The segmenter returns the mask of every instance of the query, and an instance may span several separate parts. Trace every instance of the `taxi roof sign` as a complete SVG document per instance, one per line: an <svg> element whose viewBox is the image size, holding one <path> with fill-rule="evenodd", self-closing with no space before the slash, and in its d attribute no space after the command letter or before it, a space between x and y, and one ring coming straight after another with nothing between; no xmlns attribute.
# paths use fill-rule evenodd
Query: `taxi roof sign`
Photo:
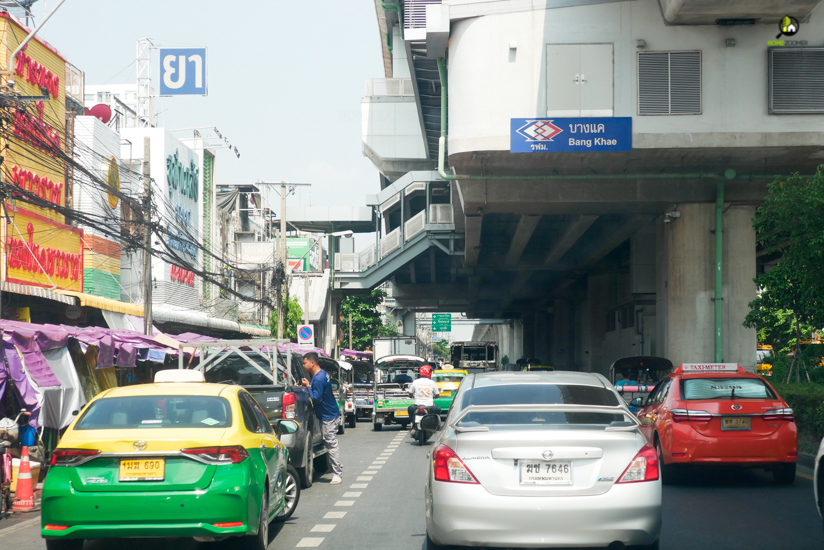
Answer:
<svg viewBox="0 0 824 550"><path fill-rule="evenodd" d="M705 373L728 372L739 372L742 370L737 363L683 363L675 372L692 373Z"/></svg>

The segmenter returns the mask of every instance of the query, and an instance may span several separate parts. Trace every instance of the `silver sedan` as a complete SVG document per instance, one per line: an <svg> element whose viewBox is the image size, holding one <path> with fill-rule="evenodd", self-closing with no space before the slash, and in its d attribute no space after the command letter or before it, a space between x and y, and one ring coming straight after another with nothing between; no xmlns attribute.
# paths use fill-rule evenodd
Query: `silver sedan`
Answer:
<svg viewBox="0 0 824 550"><path fill-rule="evenodd" d="M446 423L434 438L425 488L427 547L438 548L442 545L520 547L617 547L635 545L657 550L661 524L661 485L656 454L639 431L639 424L608 380L599 374L566 372L468 374L456 395Z"/></svg>

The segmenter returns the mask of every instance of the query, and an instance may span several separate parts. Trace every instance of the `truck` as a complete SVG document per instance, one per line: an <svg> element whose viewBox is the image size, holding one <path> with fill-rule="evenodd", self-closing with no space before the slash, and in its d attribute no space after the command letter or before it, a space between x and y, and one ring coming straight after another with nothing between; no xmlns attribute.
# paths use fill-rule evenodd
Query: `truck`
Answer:
<svg viewBox="0 0 824 550"><path fill-rule="evenodd" d="M374 407L372 414L373 427L374 431L381 431L384 425L399 424L404 430L409 423L408 407L414 404L414 399L408 394L407 390L414 380L418 378L420 369L426 362L423 357L412 355L390 355L376 359L373 385Z"/></svg>
<svg viewBox="0 0 824 550"><path fill-rule="evenodd" d="M383 357L391 355L418 355L417 338L408 336L399 336L397 337L377 337L373 339L373 361L376 362Z"/></svg>
<svg viewBox="0 0 824 550"><path fill-rule="evenodd" d="M277 352L277 340L263 339L248 340L233 340L206 341L186 344L200 351L200 363L194 369L203 371L207 382L213 383L236 384L249 391L260 406L271 424L282 418L293 419L299 423L299 429L294 438L294 443L288 447L288 463L297 470L303 489L313 486L314 469L324 470L328 457L323 441L320 423L316 416L308 388L303 387L299 382L304 378L311 378L305 372L299 354Z"/></svg>
<svg viewBox="0 0 824 550"><path fill-rule="evenodd" d="M451 365L456 369L466 370L469 373L493 372L499 370L500 361L497 342L491 341L483 342L465 341L460 341L451 343L450 350Z"/></svg>

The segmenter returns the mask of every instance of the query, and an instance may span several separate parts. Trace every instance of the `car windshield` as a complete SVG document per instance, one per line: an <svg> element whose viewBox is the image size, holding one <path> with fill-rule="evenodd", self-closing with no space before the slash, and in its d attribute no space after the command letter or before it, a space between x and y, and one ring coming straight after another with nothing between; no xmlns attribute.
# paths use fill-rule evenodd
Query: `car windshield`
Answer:
<svg viewBox="0 0 824 550"><path fill-rule="evenodd" d="M160 395L154 396L116 397L99 399L89 406L78 421L74 429L78 430L176 428L218 428L231 426L232 422L231 406L226 398L214 396L186 396Z"/></svg>
<svg viewBox="0 0 824 550"><path fill-rule="evenodd" d="M714 399L727 399L733 396L737 399L772 399L776 397L768 386L761 380L756 378L696 378L682 380L682 397L687 400Z"/></svg>
<svg viewBox="0 0 824 550"><path fill-rule="evenodd" d="M461 406L462 409L472 405L498 405L531 404L537 405L556 404L603 406L618 406L619 402L613 392L603 387L569 384L508 384L501 385L477 387L467 391L464 395Z"/></svg>
<svg viewBox="0 0 824 550"><path fill-rule="evenodd" d="M460 374L460 375L453 374L445 375L447 374L442 375L434 374L433 372L432 379L436 382L455 382L459 383L464 379L464 375Z"/></svg>
<svg viewBox="0 0 824 550"><path fill-rule="evenodd" d="M461 360L466 361L493 361L495 358L494 348L485 346L474 346L472 347L462 347L462 353Z"/></svg>
<svg viewBox="0 0 824 550"><path fill-rule="evenodd" d="M251 359L259 366L260 370L238 354L232 354L219 362L212 368L208 367L204 375L207 383L231 383L243 386L250 386L273 385L272 379L265 374L270 371L270 363L267 357L255 352L244 351L245 355Z"/></svg>
<svg viewBox="0 0 824 550"><path fill-rule="evenodd" d="M410 383L417 379L419 370L424 363L420 361L410 360L398 360L394 361L387 361L382 363L378 363L377 367L380 377L378 383Z"/></svg>

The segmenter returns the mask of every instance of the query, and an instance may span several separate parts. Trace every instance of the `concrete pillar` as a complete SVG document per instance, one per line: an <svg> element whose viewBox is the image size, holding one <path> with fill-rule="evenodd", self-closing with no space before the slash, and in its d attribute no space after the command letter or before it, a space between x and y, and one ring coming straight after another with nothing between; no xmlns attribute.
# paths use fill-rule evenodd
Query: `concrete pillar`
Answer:
<svg viewBox="0 0 824 550"><path fill-rule="evenodd" d="M526 317L522 320L523 334L523 348L522 346L523 357L534 357L536 349L535 344L535 327L534 314Z"/></svg>
<svg viewBox="0 0 824 550"><path fill-rule="evenodd" d="M714 295L714 237L715 205L710 203L692 203L678 205L681 216L663 227L662 258L666 275L662 282L665 290L665 311L657 310L665 325L663 335L659 331L658 340L664 340L664 353L676 366L685 362L714 362L714 308L712 299Z"/></svg>
<svg viewBox="0 0 824 550"><path fill-rule="evenodd" d="M611 283L614 275L608 274L595 274L588 277L587 293L588 315L590 320L589 339L589 347L583 349L585 359L584 364L584 369L590 372L597 372L603 374L608 374L609 364L605 364L605 356L604 349L606 337L606 318L610 301Z"/></svg>
<svg viewBox="0 0 824 550"><path fill-rule="evenodd" d="M534 317L535 355L533 356L540 360L542 364L551 364L551 356L550 352L551 348L549 324L548 314L544 312L535 312Z"/></svg>
<svg viewBox="0 0 824 550"><path fill-rule="evenodd" d="M586 371L591 371L591 357L589 351L591 349L592 333L592 320L590 316L589 304L589 300L584 300L575 307L575 333L574 337L575 345L575 356L574 360L575 370Z"/></svg>
<svg viewBox="0 0 824 550"><path fill-rule="evenodd" d="M550 364L561 370L571 370L574 365L574 313L571 301L564 299L555 299L553 309L554 313L553 320L552 352L553 350L552 361Z"/></svg>
<svg viewBox="0 0 824 550"><path fill-rule="evenodd" d="M521 320L513 320L513 330L512 345L510 357L510 363L515 363L518 359L524 355L524 322Z"/></svg>
<svg viewBox="0 0 824 550"><path fill-rule="evenodd" d="M339 308L343 298L334 296L332 292L328 292L327 297L326 319L322 319L320 323L324 325L324 349L329 353L331 357L335 358L339 356L337 352L337 335L338 333L336 320L339 318Z"/></svg>
<svg viewBox="0 0 824 550"><path fill-rule="evenodd" d="M756 286L753 280L756 275L756 236L751 224L755 211L755 206L737 206L729 209L724 215L723 242L723 358L725 362L736 362L745 367L753 369L756 361L756 330L743 327L742 323L749 310L748 304L756 298Z"/></svg>
<svg viewBox="0 0 824 550"><path fill-rule="evenodd" d="M414 311L406 311L403 315L403 335L415 337L416 333L416 320Z"/></svg>

